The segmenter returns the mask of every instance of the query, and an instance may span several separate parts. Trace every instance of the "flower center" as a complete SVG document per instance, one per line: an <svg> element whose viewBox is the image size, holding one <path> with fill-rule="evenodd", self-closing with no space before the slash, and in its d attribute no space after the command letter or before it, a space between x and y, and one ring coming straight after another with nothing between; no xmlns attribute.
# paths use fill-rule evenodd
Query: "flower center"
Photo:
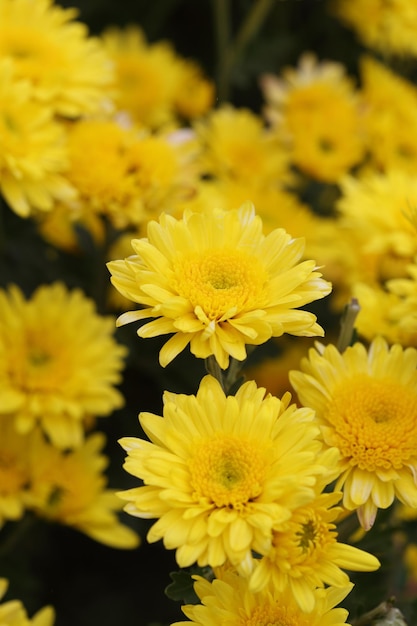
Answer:
<svg viewBox="0 0 417 626"><path fill-rule="evenodd" d="M291 574L296 577L306 571L306 567L316 569L322 554L326 552L327 547L336 541L336 534L334 524L327 522L320 512L309 507L298 510L294 513L287 530L273 533L273 549L271 556L275 566L287 574L289 563ZM287 555L282 559L283 549Z"/></svg>
<svg viewBox="0 0 417 626"><path fill-rule="evenodd" d="M59 389L67 379L71 370L72 362L68 349L65 345L60 345L46 334L42 334L44 329L36 331L29 331L25 336L24 332L17 341L10 345L8 365L9 375L16 386L29 392Z"/></svg>
<svg viewBox="0 0 417 626"><path fill-rule="evenodd" d="M309 520L301 525L301 529L296 532L296 536L299 537L299 545L302 549L304 553L315 548L316 544L317 534L317 529L315 524L313 520Z"/></svg>
<svg viewBox="0 0 417 626"><path fill-rule="evenodd" d="M246 616L239 622L239 626L300 626L299 615L295 615L291 609L282 605L267 605L265 606L256 606L250 616Z"/></svg>
<svg viewBox="0 0 417 626"><path fill-rule="evenodd" d="M2 30L0 38L0 51L2 56L11 56L16 62L19 75L29 79L37 85L40 77L53 68L58 77L62 76L65 59L63 57L62 50L54 42L51 38L46 36L45 30L41 34L29 26L26 28L20 23L16 26L9 24L7 28Z"/></svg>
<svg viewBox="0 0 417 626"><path fill-rule="evenodd" d="M338 447L345 458L349 460L350 464L369 471L380 469L399 468L417 453L417 393L412 389L391 381L382 379L377 380L366 376L357 376L345 382L343 386L337 387L327 408L326 419L333 427L326 437L326 441Z"/></svg>
<svg viewBox="0 0 417 626"><path fill-rule="evenodd" d="M233 316L237 313L250 309L262 308L266 301L265 292L265 287L268 277L265 269L257 258L241 250L218 250L214 249L199 253L193 253L181 256L174 263L174 269L177 293L190 301L194 309L199 305L210 320L224 320Z"/></svg>
<svg viewBox="0 0 417 626"><path fill-rule="evenodd" d="M85 121L78 124L69 135L69 145L70 165L68 175L69 179L80 192L82 196L92 201L96 209L112 208L114 202L127 202L135 192L134 182L129 174L129 163L127 155L126 135L122 128L110 122ZM90 166L94 162L94 169Z"/></svg>
<svg viewBox="0 0 417 626"><path fill-rule="evenodd" d="M219 435L214 439L201 443L190 463L191 477L191 482L198 498L205 498L211 501L217 507L227 507L240 509L246 504L255 499L261 494L267 466L266 455L261 454L261 451L250 442L226 435Z"/></svg>

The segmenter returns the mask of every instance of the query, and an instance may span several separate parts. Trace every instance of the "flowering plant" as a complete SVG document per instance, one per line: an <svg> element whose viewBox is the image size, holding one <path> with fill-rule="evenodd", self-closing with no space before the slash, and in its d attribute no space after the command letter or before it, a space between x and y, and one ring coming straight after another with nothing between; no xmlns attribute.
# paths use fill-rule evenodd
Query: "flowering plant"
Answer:
<svg viewBox="0 0 417 626"><path fill-rule="evenodd" d="M229 2L210 2L211 30L203 3L158 0L137 5L67 8L52 0L0 0L0 623L5 626L57 626L136 623L145 626L412 625L416 621L417 549L417 188L417 86L414 69L417 11L409 1L358 0ZM190 17L197 21L190 39Z"/></svg>

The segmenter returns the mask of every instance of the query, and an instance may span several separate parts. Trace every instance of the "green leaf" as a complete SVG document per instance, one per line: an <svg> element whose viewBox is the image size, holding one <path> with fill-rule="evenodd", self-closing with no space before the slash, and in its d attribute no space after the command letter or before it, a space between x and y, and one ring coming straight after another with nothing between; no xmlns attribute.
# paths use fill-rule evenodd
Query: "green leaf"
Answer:
<svg viewBox="0 0 417 626"><path fill-rule="evenodd" d="M170 576L173 582L168 585L165 590L165 593L170 599L183 602L185 604L195 604L199 602L199 600L193 588L193 581L191 573L181 570L177 572L171 572Z"/></svg>
<svg viewBox="0 0 417 626"><path fill-rule="evenodd" d="M199 599L194 590L194 580L192 576L197 574L211 580L213 577L212 569L208 567L201 568L196 566L189 570L180 570L176 572L171 572L170 576L173 582L168 585L165 589L165 593L171 600L180 601L184 604L195 604L199 603Z"/></svg>

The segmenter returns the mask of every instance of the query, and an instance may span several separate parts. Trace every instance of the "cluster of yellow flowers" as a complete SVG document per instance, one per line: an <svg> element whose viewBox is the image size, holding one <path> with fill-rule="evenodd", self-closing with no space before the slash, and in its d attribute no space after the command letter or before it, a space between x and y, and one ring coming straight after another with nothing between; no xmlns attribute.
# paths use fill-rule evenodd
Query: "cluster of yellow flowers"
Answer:
<svg viewBox="0 0 417 626"><path fill-rule="evenodd" d="M337 626L347 623L347 610L337 607L354 587L348 573L377 571L381 560L338 535L341 521L357 517L363 534L378 526L378 510L391 508L399 518L417 518L417 189L414 175L417 164L417 87L369 52L360 59L358 85L341 63L318 60L313 53L302 54L298 66L260 77L263 113L223 103L214 109L215 87L195 62L180 57L168 42L148 43L140 27L112 28L93 38L71 9L63 9L49 0L0 0L0 192L8 210L34 222L37 234L54 248L82 256L80 229L90 235L111 275L103 309L120 313L118 318L99 312L91 298L63 281L41 285L29 295L16 284L0 290L0 527L21 520L26 513L74 527L96 540L116 548L133 548L140 542L136 533L118 519L121 508L135 517L154 520L146 538L174 551L179 568L200 567L193 586L201 603L182 607L187 618L199 626L271 624ZM143 339L169 335L158 356L164 368L186 349L208 369L195 394L163 392L163 416L143 411L138 418L146 437L124 436L119 442L127 454L124 469L139 481L136 487L118 492L107 487L105 438L97 423L124 405L120 386L127 349L115 340L116 326L139 322L137 333ZM333 13L357 29L365 44L378 49L388 41L393 52L416 53L410 38L398 36L409 27L404 3L365 2L368 11L379 5L379 19L368 29L359 12L359 2L334 0ZM360 303L354 343L353 323L345 322L348 340L308 343L327 332L309 306L324 299L323 312L339 316L352 297ZM8 625L51 626L54 614L48 607L29 620L20 602L0 604L0 622ZM249 351L268 342L281 347L280 358L245 371ZM242 368L250 380L239 379Z"/></svg>
<svg viewBox="0 0 417 626"><path fill-rule="evenodd" d="M105 442L103 433L90 433L97 417L106 416L123 405L123 397L115 386L120 382L126 348L116 343L113 335L114 321L95 312L93 303L79 290L70 291L61 283L40 286L28 300L16 285L0 293L0 528L7 520L19 520L28 510L43 518L69 525L106 544L126 548L136 547L138 539L134 532L119 522L116 512L122 507L113 490L106 488L106 479L103 472L109 462L102 452Z"/></svg>

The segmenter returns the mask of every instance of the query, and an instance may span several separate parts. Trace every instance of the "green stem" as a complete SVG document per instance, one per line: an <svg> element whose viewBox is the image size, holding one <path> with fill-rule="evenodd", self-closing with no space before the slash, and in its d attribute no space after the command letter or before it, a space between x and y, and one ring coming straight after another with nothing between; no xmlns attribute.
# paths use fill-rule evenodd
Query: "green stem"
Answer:
<svg viewBox="0 0 417 626"><path fill-rule="evenodd" d="M216 55L216 71L217 93L219 101L223 101L227 99L229 94L229 81L227 76L225 59L230 42L231 37L230 0L213 0L214 11L215 29Z"/></svg>
<svg viewBox="0 0 417 626"><path fill-rule="evenodd" d="M239 29L234 40L230 42L230 9L229 0L214 0L216 27L218 66L218 100L222 102L230 100L230 92L231 74L240 56L250 41L257 33L261 27L276 0L257 0L255 1Z"/></svg>
<svg viewBox="0 0 417 626"><path fill-rule="evenodd" d="M205 361L205 365L207 373L214 377L221 385L223 390L226 391L224 378L223 371L220 367L214 355L210 355Z"/></svg>
<svg viewBox="0 0 417 626"><path fill-rule="evenodd" d="M337 348L341 354L346 348L352 344L355 329L354 327L357 316L360 311L360 306L358 301L356 298L352 298L351 302L346 306L341 321L341 328L337 344Z"/></svg>
<svg viewBox="0 0 417 626"><path fill-rule="evenodd" d="M210 355L205 361L206 371L218 380L222 387L222 388L226 395L234 391L233 389L236 385L238 381L243 362L237 360L233 358L230 359L230 364L227 370L222 370L219 365L214 355Z"/></svg>
<svg viewBox="0 0 417 626"><path fill-rule="evenodd" d="M40 520L33 512L26 512L25 516L21 520L9 523L14 525L13 527L5 538L0 547L0 558L14 551L15 549L22 540L29 532Z"/></svg>

